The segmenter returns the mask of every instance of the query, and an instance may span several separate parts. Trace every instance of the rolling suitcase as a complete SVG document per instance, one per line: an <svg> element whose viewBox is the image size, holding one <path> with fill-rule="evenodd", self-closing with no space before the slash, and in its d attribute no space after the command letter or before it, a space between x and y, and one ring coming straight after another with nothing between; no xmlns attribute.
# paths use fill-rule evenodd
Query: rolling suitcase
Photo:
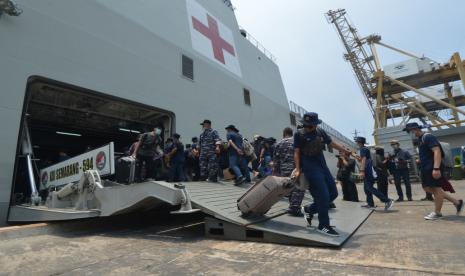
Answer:
<svg viewBox="0 0 465 276"><path fill-rule="evenodd" d="M134 183L135 177L135 173L136 161L134 158L130 157L123 157L118 159L115 165L115 172L116 182L124 184L129 184Z"/></svg>
<svg viewBox="0 0 465 276"><path fill-rule="evenodd" d="M276 203L291 192L294 187L294 182L291 178L285 177L268 176L255 184L242 196L237 201L238 209L242 212L243 216L258 215L263 215Z"/></svg>

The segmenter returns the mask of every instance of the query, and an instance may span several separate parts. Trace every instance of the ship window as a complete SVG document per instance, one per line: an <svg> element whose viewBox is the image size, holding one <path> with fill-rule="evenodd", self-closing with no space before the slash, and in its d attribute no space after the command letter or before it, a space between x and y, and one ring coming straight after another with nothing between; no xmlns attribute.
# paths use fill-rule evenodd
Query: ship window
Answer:
<svg viewBox="0 0 465 276"><path fill-rule="evenodd" d="M190 58L184 55L182 55L182 75L192 80L194 79L194 68L193 59Z"/></svg>
<svg viewBox="0 0 465 276"><path fill-rule="evenodd" d="M296 126L297 125L296 116L294 114L290 113L290 121L292 126Z"/></svg>
<svg viewBox="0 0 465 276"><path fill-rule="evenodd" d="M251 106L251 102L250 91L246 89L243 90L244 94L244 101L245 105Z"/></svg>

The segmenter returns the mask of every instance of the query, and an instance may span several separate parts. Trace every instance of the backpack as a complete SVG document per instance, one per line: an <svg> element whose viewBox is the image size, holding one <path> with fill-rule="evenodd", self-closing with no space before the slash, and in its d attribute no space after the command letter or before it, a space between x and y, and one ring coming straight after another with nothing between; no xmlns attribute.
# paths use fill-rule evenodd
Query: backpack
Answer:
<svg viewBox="0 0 465 276"><path fill-rule="evenodd" d="M439 141L440 145L441 155L442 159L441 160L441 164L444 168L445 176L447 178L449 178L453 169L455 164L454 161L449 143L447 143ZM425 133L422 137L421 141L424 145L425 141L425 136L428 135L433 135L429 133Z"/></svg>
<svg viewBox="0 0 465 276"><path fill-rule="evenodd" d="M248 157L249 157L251 161L253 161L257 159L257 156L255 152L255 148L253 146L247 139L243 139L243 144L244 154Z"/></svg>
<svg viewBox="0 0 465 276"><path fill-rule="evenodd" d="M249 156L253 156L255 152L254 153L254 148L250 142L246 139L243 138L243 147L244 153L245 155L251 157Z"/></svg>
<svg viewBox="0 0 465 276"><path fill-rule="evenodd" d="M141 154L150 154L155 153L156 149L156 146L160 144L160 137L157 135L153 135L155 136L150 135L150 139L148 133L145 133L142 138L141 148L142 151Z"/></svg>

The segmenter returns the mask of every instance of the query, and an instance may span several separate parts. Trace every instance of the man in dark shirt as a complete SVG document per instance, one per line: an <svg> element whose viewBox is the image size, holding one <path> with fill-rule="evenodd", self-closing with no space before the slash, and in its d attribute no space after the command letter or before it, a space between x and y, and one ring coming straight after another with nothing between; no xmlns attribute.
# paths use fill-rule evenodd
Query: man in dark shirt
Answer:
<svg viewBox="0 0 465 276"><path fill-rule="evenodd" d="M170 160L170 167L169 178L170 182L179 181L185 181L185 175L184 171L185 163L185 159L184 146L180 140L180 135L176 133L173 136L173 146L171 151L168 155Z"/></svg>
<svg viewBox="0 0 465 276"><path fill-rule="evenodd" d="M192 137L191 142L192 140L191 152L191 156L193 160L192 170L193 180L195 181L199 181L200 179L200 160L199 158L200 154L199 139L196 137Z"/></svg>
<svg viewBox="0 0 465 276"><path fill-rule="evenodd" d="M402 178L406 188L406 193L408 201L412 201L412 195L410 181L410 175L409 171L408 164L411 159L409 152L402 149L398 140L391 140L390 144L393 149L393 153L390 155L393 160L395 165L393 169L394 175L395 186L397 191L398 197L396 201L400 202L404 200L403 192L401 186Z"/></svg>
<svg viewBox="0 0 465 276"><path fill-rule="evenodd" d="M378 190L382 193L387 197L388 197L388 175L389 177L388 168L388 163L389 161L385 156L384 148L381 146L376 146L375 149L374 170L375 169L377 176L377 186Z"/></svg>
<svg viewBox="0 0 465 276"><path fill-rule="evenodd" d="M330 172L323 154L323 149L328 145L342 152L347 152L348 150L332 140L330 136L322 129L317 126L323 122L318 117L318 113L310 112L305 114L302 121L303 129L299 130L294 136L294 155L295 169L292 175L298 179L300 178L300 174L303 173L306 180L308 181L310 192L314 198L314 203L302 207L302 211L305 215L306 222L310 225L314 215L318 213L318 217L319 223L317 231L323 234L331 236L339 236L339 233L330 226L329 216L328 211L331 203L338 195L337 189L335 181Z"/></svg>
<svg viewBox="0 0 465 276"><path fill-rule="evenodd" d="M192 181L194 176L193 168L194 166L194 160L192 152L192 146L191 144L187 144L186 143L184 152L185 160L185 175L186 181Z"/></svg>
<svg viewBox="0 0 465 276"><path fill-rule="evenodd" d="M350 158L350 153L341 152L338 158L338 177L341 182L343 195L343 200L348 201L359 202L358 193L356 185L353 180L351 176L355 171L356 161Z"/></svg>
<svg viewBox="0 0 465 276"><path fill-rule="evenodd" d="M254 148L254 152L257 157L258 158L253 161L252 162L252 170L258 172L259 170L259 158L262 150L264 138L263 137L259 135L255 135L254 138L254 140L252 144Z"/></svg>
<svg viewBox="0 0 465 276"><path fill-rule="evenodd" d="M458 215L463 211L464 204L462 200L458 200L448 194L446 194L442 188L443 174L444 167L442 163L442 160L444 153L440 143L435 136L429 133L424 133L421 129L423 128L417 123L408 123L404 129L406 131L411 135L412 139L418 139L418 145L420 161L420 175L423 187L425 191L434 194L435 211L424 217L427 220L434 220L442 218L442 214L441 211L444 199L446 199L454 204Z"/></svg>
<svg viewBox="0 0 465 276"><path fill-rule="evenodd" d="M160 145L162 140L160 136L161 132L160 128L155 127L149 132L142 134L139 142L136 146L134 152L131 156L135 157L138 164L136 167L136 178L142 182L141 175L142 164L145 163L146 173L146 177L149 178L155 179L156 175L154 159L157 149Z"/></svg>
<svg viewBox="0 0 465 276"><path fill-rule="evenodd" d="M270 138L266 138L268 139L265 139L259 157L259 167L260 177L264 177L268 176L272 174L272 169L270 165L272 161L274 151L272 147L274 141Z"/></svg>
<svg viewBox="0 0 465 276"><path fill-rule="evenodd" d="M370 151L366 146L366 138L357 136L355 140L359 148L359 155L357 158L361 164L361 168L360 173L364 180L364 192L365 190L367 204L362 206L362 207L371 209L376 207L373 200L373 195L374 195L385 204L385 211L389 210L394 206L394 201L390 199L374 187L376 177L373 166L373 162Z"/></svg>

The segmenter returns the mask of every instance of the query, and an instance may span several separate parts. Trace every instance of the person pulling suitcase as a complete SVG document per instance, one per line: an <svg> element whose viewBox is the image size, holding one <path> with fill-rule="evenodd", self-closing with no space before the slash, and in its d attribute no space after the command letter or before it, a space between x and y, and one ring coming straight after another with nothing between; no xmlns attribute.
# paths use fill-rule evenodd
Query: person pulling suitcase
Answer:
<svg viewBox="0 0 465 276"><path fill-rule="evenodd" d="M330 226L329 213L330 203L334 201L338 195L336 183L329 170L323 152L325 144L341 152L349 152L342 145L332 140L330 136L322 129L317 126L323 122L318 117L318 113L310 112L305 114L302 121L303 129L299 130L294 136L294 159L296 167L292 175L298 180L302 172L309 183L309 188L310 192L314 198L314 202L301 208L306 221L310 226L314 215L318 213L318 217L319 223L317 231L325 235L332 236L339 236L339 233Z"/></svg>

